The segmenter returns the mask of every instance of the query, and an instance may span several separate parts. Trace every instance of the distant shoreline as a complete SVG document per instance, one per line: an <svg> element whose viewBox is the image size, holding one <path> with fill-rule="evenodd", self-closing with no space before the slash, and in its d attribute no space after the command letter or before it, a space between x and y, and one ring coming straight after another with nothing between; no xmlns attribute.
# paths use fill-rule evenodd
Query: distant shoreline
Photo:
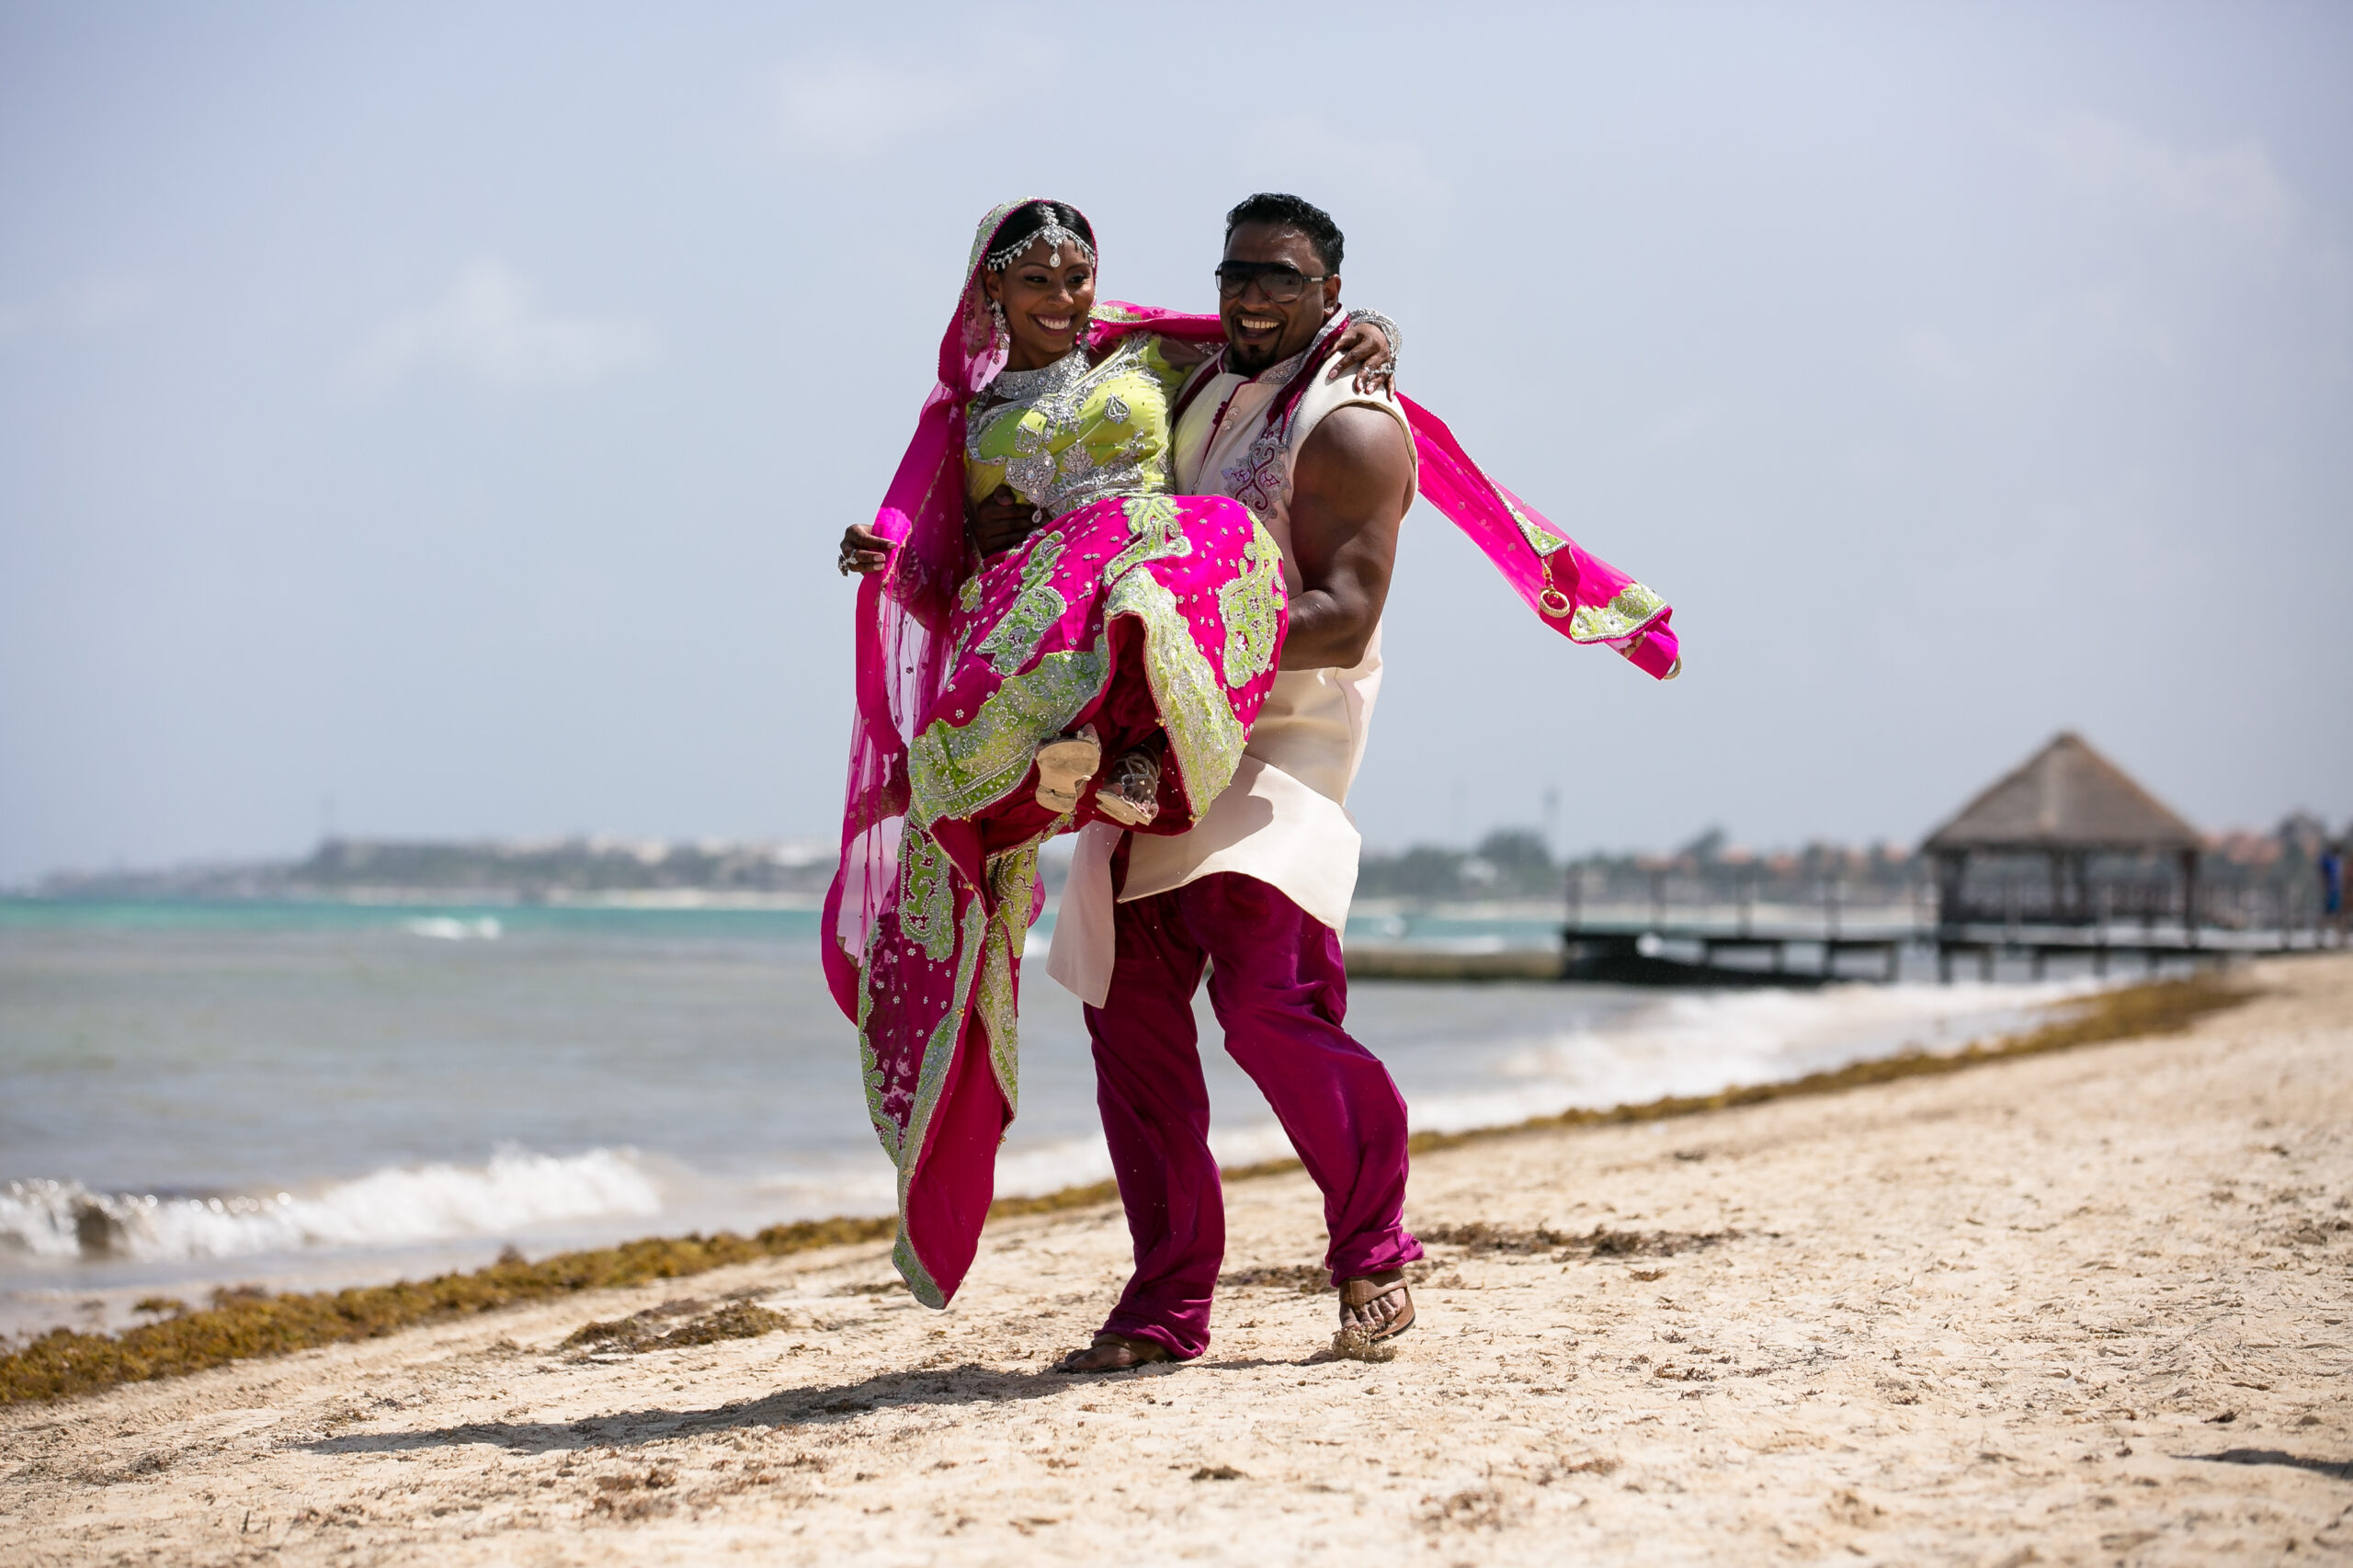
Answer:
<svg viewBox="0 0 2353 1568"><path fill-rule="evenodd" d="M332 889L286 888L251 893L63 893L19 891L0 892L0 908L200 907L341 906L426 911L453 908L493 910L529 908L660 910L741 909L768 912L815 913L823 907L822 894L755 892L701 889L535 891L485 887L360 886Z"/></svg>

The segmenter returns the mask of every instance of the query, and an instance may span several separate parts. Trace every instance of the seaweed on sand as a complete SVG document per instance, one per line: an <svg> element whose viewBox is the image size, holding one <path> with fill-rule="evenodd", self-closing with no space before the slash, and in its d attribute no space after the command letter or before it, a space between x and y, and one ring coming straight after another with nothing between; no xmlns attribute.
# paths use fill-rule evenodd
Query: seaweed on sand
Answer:
<svg viewBox="0 0 2353 1568"><path fill-rule="evenodd" d="M337 1291L270 1295L249 1287L215 1292L211 1305L107 1335L59 1328L0 1357L0 1403L65 1397L125 1382L171 1376L255 1358L387 1335L405 1327L458 1319L513 1305L701 1273L713 1268L822 1247L884 1240L895 1233L891 1219L837 1218L767 1227L750 1238L729 1233L640 1240L608 1248L561 1254L532 1264L514 1254L480 1270Z"/></svg>
<svg viewBox="0 0 2353 1568"><path fill-rule="evenodd" d="M706 1345L727 1339L757 1337L775 1331L803 1325L792 1316L743 1300L707 1312L700 1312L701 1303L688 1301L650 1309L624 1319L590 1322L562 1342L564 1348L583 1348L600 1354L641 1354L653 1350ZM665 1331L660 1325L664 1321L690 1313L688 1321Z"/></svg>
<svg viewBox="0 0 2353 1568"><path fill-rule="evenodd" d="M1408 1147L1416 1153L1533 1131L1662 1120L1785 1098L1827 1094L1913 1077L1948 1074L1984 1063L2038 1055L2097 1043L2178 1033L2207 1016L2242 1005L2257 995L2257 989L2223 971L2203 971L2188 976L2098 992L2055 1006L2047 1020L2025 1032L1987 1042L1973 1042L1956 1051L1932 1053L1917 1048L1783 1081L1729 1088L1706 1096L1673 1096L1603 1109L1573 1109L1508 1126L1460 1132L1415 1134Z"/></svg>

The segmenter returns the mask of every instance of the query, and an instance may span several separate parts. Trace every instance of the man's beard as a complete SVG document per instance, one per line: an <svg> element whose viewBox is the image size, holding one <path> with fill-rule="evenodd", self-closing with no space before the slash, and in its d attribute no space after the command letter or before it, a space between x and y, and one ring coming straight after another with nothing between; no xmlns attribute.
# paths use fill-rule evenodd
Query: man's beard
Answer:
<svg viewBox="0 0 2353 1568"><path fill-rule="evenodd" d="M1227 370L1251 376L1256 376L1303 352L1312 346L1331 318L1329 314L1311 326L1302 339L1295 344L1287 343L1288 332L1277 337L1273 343L1263 347L1240 343L1228 335L1222 364ZM1294 331L1300 324L1293 322L1290 326Z"/></svg>
<svg viewBox="0 0 2353 1568"><path fill-rule="evenodd" d="M1229 343L1224 353L1227 369L1248 375L1256 375L1279 362L1282 357L1279 344L1268 348L1246 347Z"/></svg>

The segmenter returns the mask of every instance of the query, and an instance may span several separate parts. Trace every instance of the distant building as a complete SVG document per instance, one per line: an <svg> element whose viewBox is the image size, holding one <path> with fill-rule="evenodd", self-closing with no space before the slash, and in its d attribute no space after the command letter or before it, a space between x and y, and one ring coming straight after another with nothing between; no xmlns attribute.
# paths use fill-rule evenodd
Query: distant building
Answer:
<svg viewBox="0 0 2353 1568"><path fill-rule="evenodd" d="M2176 918L2194 929L2202 835L2074 733L2062 733L2018 768L1991 785L1921 846L1934 866L1940 927L1992 923L2081 926L2124 918Z"/></svg>

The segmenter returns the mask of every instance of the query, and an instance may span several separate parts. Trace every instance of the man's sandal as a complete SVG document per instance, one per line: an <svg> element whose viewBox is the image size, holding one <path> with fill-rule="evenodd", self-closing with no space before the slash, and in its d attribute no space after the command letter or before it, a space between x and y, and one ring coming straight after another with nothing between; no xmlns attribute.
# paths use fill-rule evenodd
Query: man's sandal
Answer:
<svg viewBox="0 0 2353 1568"><path fill-rule="evenodd" d="M1106 1332L1097 1334L1088 1348L1070 1353L1053 1369L1058 1373L1083 1374L1127 1370L1147 1365L1170 1362L1176 1359L1165 1346L1154 1340Z"/></svg>
<svg viewBox="0 0 2353 1568"><path fill-rule="evenodd" d="M1403 1270L1388 1270L1378 1274L1347 1279L1339 1287L1341 1332L1361 1335L1367 1344L1376 1344L1401 1336L1414 1325L1416 1314ZM1372 1327L1353 1319L1352 1315L1390 1296L1402 1297L1402 1305L1389 1320Z"/></svg>

